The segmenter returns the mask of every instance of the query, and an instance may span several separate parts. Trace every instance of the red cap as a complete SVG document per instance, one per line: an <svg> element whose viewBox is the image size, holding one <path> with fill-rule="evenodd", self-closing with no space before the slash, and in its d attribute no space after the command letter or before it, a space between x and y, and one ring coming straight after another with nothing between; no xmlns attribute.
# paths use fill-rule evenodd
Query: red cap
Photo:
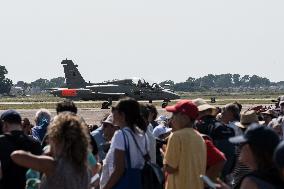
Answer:
<svg viewBox="0 0 284 189"><path fill-rule="evenodd" d="M166 110L169 112L178 113L182 113L186 115L192 119L196 119L198 116L198 109L196 105L193 102L189 100L181 100L174 105L175 106L170 106L166 107Z"/></svg>

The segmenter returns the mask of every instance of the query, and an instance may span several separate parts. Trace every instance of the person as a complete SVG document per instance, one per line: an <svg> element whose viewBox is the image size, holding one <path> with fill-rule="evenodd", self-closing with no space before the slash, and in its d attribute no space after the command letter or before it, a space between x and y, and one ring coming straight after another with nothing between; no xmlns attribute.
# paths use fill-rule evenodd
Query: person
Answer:
<svg viewBox="0 0 284 189"><path fill-rule="evenodd" d="M36 112L35 119L35 125L32 129L32 137L37 140L41 143L43 140L47 131L48 126L49 126L51 119L51 113L46 109L40 109L40 110Z"/></svg>
<svg viewBox="0 0 284 189"><path fill-rule="evenodd" d="M277 134L278 135L280 140L283 140L283 132L282 121L284 120L280 119L274 119L267 125L274 130Z"/></svg>
<svg viewBox="0 0 284 189"><path fill-rule="evenodd" d="M14 110L7 110L2 114L0 119L3 126L3 130L4 134L0 136L0 169L2 172L2 179L0 179L0 189L25 189L26 179L25 175L27 171L27 169L14 163L10 157L11 153L16 150L24 150L28 151L33 154L38 155L42 153L41 147L39 142L32 138L24 134L22 130L21 123L21 117L19 113Z"/></svg>
<svg viewBox="0 0 284 189"><path fill-rule="evenodd" d="M227 177L232 171L234 166L236 157L235 154L235 148L233 144L229 143L228 139L231 137L235 136L235 134L234 129L225 125L216 119L217 112L215 107L205 102L205 100L199 98L192 101L198 106L199 115L198 119L195 124L195 128L202 134L207 135L211 138L215 146L221 151L225 154L227 160L225 165L223 169L222 175L223 177Z"/></svg>
<svg viewBox="0 0 284 189"><path fill-rule="evenodd" d="M140 104L140 113L145 122L147 126L146 134L149 140L149 144L148 144L150 148L149 155L152 157L151 162L155 164L156 162L156 140L152 132L153 132L153 128L149 121L151 119L150 116L151 112L150 109L147 108L147 106L141 103Z"/></svg>
<svg viewBox="0 0 284 189"><path fill-rule="evenodd" d="M186 189L190 188L199 189L203 189L203 184L200 178L200 175L204 175L206 170L206 147L201 135L197 131L193 129L195 120L198 115L198 110L196 106L192 101L188 100L181 100L173 106L169 106L165 108L168 112L172 112L171 122L173 133L169 137L167 146L164 157L164 170L168 175L165 188L168 189Z"/></svg>
<svg viewBox="0 0 284 189"><path fill-rule="evenodd" d="M283 116L284 114L284 96L281 96L279 100L280 114L280 116Z"/></svg>
<svg viewBox="0 0 284 189"><path fill-rule="evenodd" d="M156 161L157 165L159 165L162 169L163 165L163 154L161 152L164 148L167 143L167 139L170 134L171 134L172 128L170 128L166 127L162 122L153 130L153 135L156 139Z"/></svg>
<svg viewBox="0 0 284 189"><path fill-rule="evenodd" d="M241 129L235 124L238 123L240 120L240 112L239 108L236 104L232 103L230 104L225 105L225 106L222 110L221 117L221 121L229 127L233 129L234 129L235 135L237 136L242 134L242 133Z"/></svg>
<svg viewBox="0 0 284 189"><path fill-rule="evenodd" d="M238 144L236 144L236 162L233 170L231 175L232 177L231 183L233 187L239 186L240 183L242 178L252 170L242 162L241 162L239 158L241 151L241 146ZM248 128L251 124L258 124L259 122L258 117L255 110L249 110L241 113L241 115L240 122L236 122L235 124L239 129L240 133L237 135L235 136L240 136L244 134L244 133Z"/></svg>
<svg viewBox="0 0 284 189"><path fill-rule="evenodd" d="M147 129L147 125L141 115L140 111L140 107L139 103L135 100L131 98L125 98L118 101L118 102L112 109L113 116L114 120L114 124L118 125L121 129L116 132L112 140L110 149L106 156L106 162L103 166L102 174L100 182L100 189L110 189L116 185L122 177L124 173L127 166L125 161L126 157L126 151L125 144L129 150L130 162L131 168L142 169L144 166L145 160L140 151L141 150L143 154L148 155L150 150L149 143L149 139L145 133ZM136 141L138 146L137 147L135 141ZM154 157L150 157L151 160ZM138 188L142 186L137 186Z"/></svg>
<svg viewBox="0 0 284 189"><path fill-rule="evenodd" d="M151 125L150 127L152 127L149 129L153 129L150 131L152 132L155 127L159 125L158 124L156 120L158 115L158 112L156 107L154 107L156 106L150 103L149 103L147 104L146 105L146 106L149 110L150 111L149 116L149 120L148 120Z"/></svg>
<svg viewBox="0 0 284 189"><path fill-rule="evenodd" d="M271 129L258 124L254 124L249 127L244 134L245 135L230 138L230 142L237 144L241 144L242 148L241 149L240 160L248 166L252 171L247 175L243 177L238 188L244 189L248 188L259 189L267 189L284 188L284 182L282 181L278 171L274 164L273 159L273 154L276 148L279 143L279 138L275 132Z"/></svg>
<svg viewBox="0 0 284 189"><path fill-rule="evenodd" d="M261 113L261 114L263 117L264 123L261 125L265 126L268 126L271 121L275 118L275 112L272 110L270 109L266 111Z"/></svg>
<svg viewBox="0 0 284 189"><path fill-rule="evenodd" d="M31 130L33 126L30 122L31 121L27 118L24 118L22 122L22 128L23 132L27 135L31 135Z"/></svg>
<svg viewBox="0 0 284 189"><path fill-rule="evenodd" d="M68 111L69 112L74 112L72 113L77 114L78 110L76 105L75 104L72 100L67 99L61 102L57 103L56 108L57 115L58 114L62 112Z"/></svg>
<svg viewBox="0 0 284 189"><path fill-rule="evenodd" d="M88 167L87 160L88 153L90 152L90 140L86 123L78 116L69 112L58 114L48 129L48 133L52 157L43 155L39 156L33 155L25 151L20 150L12 153L11 157L15 163L24 167L30 168L43 174L40 187L42 189L58 189L62 188L67 189L76 189L80 188L85 189L89 189L91 172Z"/></svg>
<svg viewBox="0 0 284 189"><path fill-rule="evenodd" d="M207 151L206 170L206 176L208 176L211 180L216 181L217 179L221 174L225 164L227 160L224 154L214 145L212 140L209 136L205 135L202 135L203 138L205 142Z"/></svg>
<svg viewBox="0 0 284 189"><path fill-rule="evenodd" d="M92 138L94 139L98 147L98 150L99 162L102 162L105 158L107 152L110 146L111 140L115 132L115 131L119 129L120 128L115 125L114 124L113 119L113 115L111 114L106 114L102 121L101 120L101 125L99 128L92 132L91 133Z"/></svg>

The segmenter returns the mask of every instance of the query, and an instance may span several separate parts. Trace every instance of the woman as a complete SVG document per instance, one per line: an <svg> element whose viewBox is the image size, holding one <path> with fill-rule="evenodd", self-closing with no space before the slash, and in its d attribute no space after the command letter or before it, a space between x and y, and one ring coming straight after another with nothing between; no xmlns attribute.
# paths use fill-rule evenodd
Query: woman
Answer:
<svg viewBox="0 0 284 189"><path fill-rule="evenodd" d="M139 103L135 100L130 98L126 98L119 101L116 106L112 108L112 111L115 125L119 126L122 130L117 131L114 136L112 140L111 146L109 151L104 162L101 180L100 185L101 189L110 189L114 187L119 181L122 177L124 173L126 167L125 160L126 155L125 150L125 142L124 137L127 138L126 146L129 148L131 168L135 168L142 169L145 161L136 145L134 140L136 140L140 148L145 156L149 151L149 140L145 134L147 128L146 124L141 116Z"/></svg>
<svg viewBox="0 0 284 189"><path fill-rule="evenodd" d="M11 157L17 164L40 172L44 174L41 183L41 189L76 189L80 188L85 189L89 188L91 174L87 165L87 158L89 151L90 140L87 127L81 118L71 113L62 113L55 118L52 124L48 129L49 140L52 157L46 156L36 156L23 151L16 151L12 153Z"/></svg>
<svg viewBox="0 0 284 189"><path fill-rule="evenodd" d="M241 148L240 161L249 167L253 171L242 178L240 185L235 188L246 189L267 189L284 188L283 182L282 182L278 171L275 166L273 162L273 153L277 146L279 142L279 138L275 132L272 129L262 126L256 124L249 127L243 136L238 136L230 139L231 142L241 144ZM224 183L221 183L222 187L219 188L230 188L224 185Z"/></svg>

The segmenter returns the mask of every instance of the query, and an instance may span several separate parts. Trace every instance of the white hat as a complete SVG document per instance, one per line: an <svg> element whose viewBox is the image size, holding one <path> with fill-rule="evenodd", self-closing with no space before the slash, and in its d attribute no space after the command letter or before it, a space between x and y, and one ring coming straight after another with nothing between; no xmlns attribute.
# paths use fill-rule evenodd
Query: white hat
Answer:
<svg viewBox="0 0 284 189"><path fill-rule="evenodd" d="M106 118L107 119L101 122L103 123L107 123L113 125L113 115L111 114Z"/></svg>
<svg viewBox="0 0 284 189"><path fill-rule="evenodd" d="M172 131L172 128L169 128L162 125L158 125L158 126L154 128L153 133L153 135L155 138L159 138L159 136L170 132Z"/></svg>

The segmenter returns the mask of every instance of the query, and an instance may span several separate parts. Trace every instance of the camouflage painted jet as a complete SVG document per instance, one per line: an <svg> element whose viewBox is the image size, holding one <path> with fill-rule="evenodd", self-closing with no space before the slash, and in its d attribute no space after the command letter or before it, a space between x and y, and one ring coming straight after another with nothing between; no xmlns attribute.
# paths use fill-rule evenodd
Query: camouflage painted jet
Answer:
<svg viewBox="0 0 284 189"><path fill-rule="evenodd" d="M107 82L99 83L90 83L86 82L80 73L77 68L79 66L74 64L72 60L68 60L66 59L61 62L64 68L65 77L66 81L66 88L59 88L50 92L55 96L77 100L99 100L108 101L117 100L122 97L126 96L134 98L137 100L148 100L146 101L162 100L165 102L169 102L170 100L179 99L179 95L167 89L162 88L161 86L156 83L154 83L151 85L143 79L132 79L116 80Z"/></svg>

